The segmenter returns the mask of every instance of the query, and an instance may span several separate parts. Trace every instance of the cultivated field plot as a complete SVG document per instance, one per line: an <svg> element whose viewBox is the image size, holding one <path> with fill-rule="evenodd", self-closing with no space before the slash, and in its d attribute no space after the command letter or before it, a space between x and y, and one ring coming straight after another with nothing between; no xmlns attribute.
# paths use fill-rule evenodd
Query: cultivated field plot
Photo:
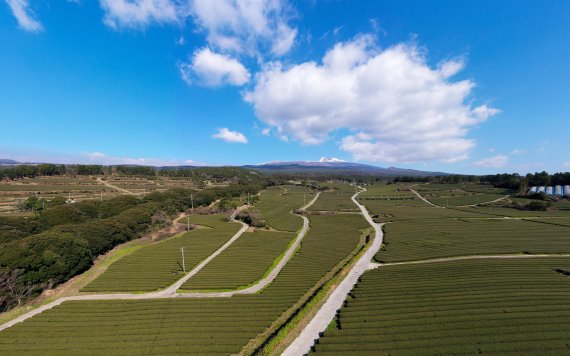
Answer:
<svg viewBox="0 0 570 356"><path fill-rule="evenodd" d="M270 187L261 193L260 200L254 205L261 213L269 226L277 230L294 232L300 229L303 225L303 221L301 217L291 214L291 211L302 207L304 203L308 203L314 198L314 193L309 189L305 187L288 186Z"/></svg>
<svg viewBox="0 0 570 356"><path fill-rule="evenodd" d="M470 205L483 203L493 201L501 198L511 193L507 190L493 187L489 185L471 184L425 184L412 187L417 191L425 198L436 205L448 207Z"/></svg>
<svg viewBox="0 0 570 356"><path fill-rule="evenodd" d="M491 216L516 217L570 217L570 210L555 209L547 211L534 211L520 210L499 205L492 204L491 206L484 206L464 208L457 208L466 211L470 211Z"/></svg>
<svg viewBox="0 0 570 356"><path fill-rule="evenodd" d="M36 354L41 351L42 355L80 354L128 354L132 355L166 353L203 354L237 354L248 341L264 330L275 320L296 303L313 286L356 248L360 240L360 230L369 226L360 215L342 215L338 216L311 216L311 229L297 252L271 285L259 294L220 299L179 299L163 300L67 302L0 333L0 354ZM240 268L238 259L235 268Z"/></svg>
<svg viewBox="0 0 570 356"><path fill-rule="evenodd" d="M368 210L376 217L375 219L381 222L398 221L413 219L433 219L450 218L473 217L497 217L496 215L488 216L485 210L478 210L473 208L449 209L434 207L428 205L423 201L419 199L407 200L368 200L360 199L361 203L365 205Z"/></svg>
<svg viewBox="0 0 570 356"><path fill-rule="evenodd" d="M416 198L416 195L409 191L410 185L408 184L373 184L375 185L366 186L366 191L362 192L358 197L362 200L391 200L395 200L399 199L403 200L408 199L412 199Z"/></svg>
<svg viewBox="0 0 570 356"><path fill-rule="evenodd" d="M486 353L510 354L515 353L536 354L567 354L569 350L568 341L570 337L570 277L556 271L570 271L570 259L488 260L425 264L421 266L388 266L365 273L340 312L336 322L340 329L329 328L316 346L316 354L355 355L469 354Z"/></svg>
<svg viewBox="0 0 570 356"><path fill-rule="evenodd" d="M232 290L252 284L263 277L265 272L269 270L295 236L293 233L284 232L258 231L252 232L246 232L227 249L213 260L197 274L182 285L181 289L188 290Z"/></svg>
<svg viewBox="0 0 570 356"><path fill-rule="evenodd" d="M82 289L83 292L123 292L154 291L168 286L183 276L182 266L181 247L185 247L185 255L186 271L190 271L193 267L206 258L225 243L242 227L239 223L225 222L224 217L220 215L195 215L190 217L190 223L195 224L209 226L210 228L197 229L176 237L140 249L112 264L106 272Z"/></svg>
<svg viewBox="0 0 570 356"><path fill-rule="evenodd" d="M331 189L329 191L325 191L320 194L319 199L307 210L314 211L357 211L359 210L352 201L351 198L357 191L354 187L343 184L331 184L327 186Z"/></svg>
<svg viewBox="0 0 570 356"><path fill-rule="evenodd" d="M111 198L116 196L122 194L111 188L105 186L97 182L95 178L83 177L71 178L73 177L39 177L37 178L25 178L14 181L0 181L0 214L6 213L11 215L18 212L18 202L23 201L34 195L50 200L58 196L62 196L66 198L70 197L76 201L81 201L90 199Z"/></svg>
<svg viewBox="0 0 570 356"><path fill-rule="evenodd" d="M407 261L443 257L469 255L494 254L529 253L570 253L570 227L519 220L507 219L474 219L419 219L385 225L385 246L375 257L378 261L385 262Z"/></svg>

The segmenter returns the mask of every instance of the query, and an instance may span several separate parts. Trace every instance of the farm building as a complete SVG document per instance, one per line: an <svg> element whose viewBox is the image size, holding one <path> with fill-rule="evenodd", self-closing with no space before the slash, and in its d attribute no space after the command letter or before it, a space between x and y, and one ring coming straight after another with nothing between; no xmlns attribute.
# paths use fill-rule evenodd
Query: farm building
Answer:
<svg viewBox="0 0 570 356"><path fill-rule="evenodd" d="M555 185L557 186L545 186L547 187L541 186L537 187L535 186L531 187L528 191L528 194L531 194L543 192L547 194L547 195L564 196L570 197L570 185L564 185L566 186L559 185Z"/></svg>

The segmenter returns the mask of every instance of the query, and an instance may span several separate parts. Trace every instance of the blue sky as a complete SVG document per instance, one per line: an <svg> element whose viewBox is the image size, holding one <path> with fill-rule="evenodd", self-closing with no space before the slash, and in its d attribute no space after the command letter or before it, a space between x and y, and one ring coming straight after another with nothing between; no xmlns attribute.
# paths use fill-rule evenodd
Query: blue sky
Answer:
<svg viewBox="0 0 570 356"><path fill-rule="evenodd" d="M323 156L371 164L464 173L524 172L541 170L570 171L570 142L567 138L570 115L570 2L500 1L314 1L112 0L88 1L2 0L0 11L0 158L36 161L109 163L241 165L279 160L317 160Z"/></svg>

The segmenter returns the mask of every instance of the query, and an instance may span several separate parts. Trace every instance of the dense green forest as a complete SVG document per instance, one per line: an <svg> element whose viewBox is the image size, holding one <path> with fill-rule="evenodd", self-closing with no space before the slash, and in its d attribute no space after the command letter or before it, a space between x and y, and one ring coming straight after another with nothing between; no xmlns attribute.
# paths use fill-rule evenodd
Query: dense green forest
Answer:
<svg viewBox="0 0 570 356"><path fill-rule="evenodd" d="M206 206L218 199L237 197L248 193L255 194L266 185L262 181L240 184L231 184L226 187L218 187L197 191L193 190L175 189L164 192L154 192L143 198L124 196L105 201L88 201L72 204L64 204L53 206L37 211L33 217L0 217L0 312L21 304L41 293L44 289L53 287L88 269L97 256L105 253L117 245L140 237L154 227L159 227L178 212L187 210L193 202L194 206Z"/></svg>

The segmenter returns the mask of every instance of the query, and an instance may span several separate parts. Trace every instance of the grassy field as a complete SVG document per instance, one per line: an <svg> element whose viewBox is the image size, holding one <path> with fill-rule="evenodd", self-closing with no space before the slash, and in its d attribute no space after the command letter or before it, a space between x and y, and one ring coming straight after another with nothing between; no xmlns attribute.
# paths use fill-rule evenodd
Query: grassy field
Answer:
<svg viewBox="0 0 570 356"><path fill-rule="evenodd" d="M292 233L264 231L259 230L254 232L246 232L224 252L218 256L196 275L183 284L181 289L188 290L226 290L235 289L249 285L263 277L265 272L269 270L273 263L285 250L287 246L296 235Z"/></svg>
<svg viewBox="0 0 570 356"><path fill-rule="evenodd" d="M520 253L557 253L570 252L570 227L551 225L521 220L503 219L453 219L444 218L440 219L419 219L385 225L385 247L374 257L380 261L387 262L404 261L453 256L468 255Z"/></svg>
<svg viewBox="0 0 570 356"><path fill-rule="evenodd" d="M330 184L325 186L330 190L322 192L318 200L307 210L314 211L358 211L358 209L351 200L351 198L357 191L355 187L344 184Z"/></svg>
<svg viewBox="0 0 570 356"><path fill-rule="evenodd" d="M191 223L210 227L212 228L197 229L181 235L141 249L112 264L105 273L82 289L83 292L127 292L150 291L164 288L183 276L181 252L180 248L185 246L185 255L186 271L190 271L193 267L206 258L231 238L239 229L241 225L237 223L226 223L222 215L196 215L189 218Z"/></svg>
<svg viewBox="0 0 570 356"><path fill-rule="evenodd" d="M301 217L291 214L292 210L302 207L304 203L308 203L314 197L314 193L309 189L305 187L285 186L267 188L260 196L260 201L254 205L261 213L269 226L277 230L294 232L300 229L303 223Z"/></svg>
<svg viewBox="0 0 570 356"><path fill-rule="evenodd" d="M509 354L515 353L535 354L567 354L569 350L570 328L570 279L556 270L570 271L570 259L472 261L433 264L418 266L390 266L366 273L340 312L336 327L329 328L316 346L316 354L355 355L469 354L486 353Z"/></svg>
<svg viewBox="0 0 570 356"><path fill-rule="evenodd" d="M226 299L196 299L68 302L0 333L0 354L36 354L40 352L44 355L79 354L128 354L132 355L166 353L205 354L236 354L252 339L268 327L303 297L305 293L356 247L360 239L360 229L368 227L366 221L359 215L343 215L339 216L311 216L311 229L300 248L292 259L284 268L273 283L259 294L248 296L237 296ZM235 269L240 265L238 260Z"/></svg>

